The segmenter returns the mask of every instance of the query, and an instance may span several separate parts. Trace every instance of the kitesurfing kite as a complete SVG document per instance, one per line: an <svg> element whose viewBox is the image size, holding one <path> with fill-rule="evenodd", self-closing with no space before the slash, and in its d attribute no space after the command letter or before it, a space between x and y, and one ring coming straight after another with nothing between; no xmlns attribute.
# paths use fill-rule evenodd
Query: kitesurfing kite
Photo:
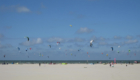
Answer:
<svg viewBox="0 0 140 80"><path fill-rule="evenodd" d="M39 53L39 56L41 56L41 53Z"/></svg>
<svg viewBox="0 0 140 80"><path fill-rule="evenodd" d="M61 43L59 42L57 42L57 45Z"/></svg>
<svg viewBox="0 0 140 80"><path fill-rule="evenodd" d="M92 42L95 40L91 40L90 43L90 47L92 47Z"/></svg>
<svg viewBox="0 0 140 80"><path fill-rule="evenodd" d="M120 46L117 47L120 48Z"/></svg>
<svg viewBox="0 0 140 80"><path fill-rule="evenodd" d="M113 52L113 47L111 47L111 48Z"/></svg>
<svg viewBox="0 0 140 80"><path fill-rule="evenodd" d="M88 52L87 53L88 55Z"/></svg>
<svg viewBox="0 0 140 80"><path fill-rule="evenodd" d="M118 52L119 54L119 51Z"/></svg>
<svg viewBox="0 0 140 80"><path fill-rule="evenodd" d="M78 49L79 52L81 49Z"/></svg>
<svg viewBox="0 0 140 80"><path fill-rule="evenodd" d="M20 48L18 46L17 48L20 53Z"/></svg>
<svg viewBox="0 0 140 80"><path fill-rule="evenodd" d="M129 52L130 54L130 49Z"/></svg>
<svg viewBox="0 0 140 80"><path fill-rule="evenodd" d="M26 52L28 49L27 47Z"/></svg>
<svg viewBox="0 0 140 80"><path fill-rule="evenodd" d="M50 47L51 49L51 45L47 45Z"/></svg>
<svg viewBox="0 0 140 80"><path fill-rule="evenodd" d="M108 54L105 55L108 56Z"/></svg>
<svg viewBox="0 0 140 80"><path fill-rule="evenodd" d="M30 50L32 49L31 47Z"/></svg>
<svg viewBox="0 0 140 80"><path fill-rule="evenodd" d="M71 25L70 25L71 27L73 26Z"/></svg>
<svg viewBox="0 0 140 80"><path fill-rule="evenodd" d="M23 38L27 38L28 42L29 41L29 37L25 37Z"/></svg>

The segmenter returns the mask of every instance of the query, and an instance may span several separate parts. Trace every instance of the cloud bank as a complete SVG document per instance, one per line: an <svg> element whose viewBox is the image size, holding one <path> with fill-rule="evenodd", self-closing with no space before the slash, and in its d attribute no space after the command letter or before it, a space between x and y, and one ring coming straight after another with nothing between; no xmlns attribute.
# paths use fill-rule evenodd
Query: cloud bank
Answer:
<svg viewBox="0 0 140 80"><path fill-rule="evenodd" d="M30 46L43 43L42 39L40 38L35 39L37 40L27 41L19 44L25 46Z"/></svg>
<svg viewBox="0 0 140 80"><path fill-rule="evenodd" d="M17 5L14 5L10 6L0 6L0 11L3 12L12 12L25 13L31 12L31 10L24 6Z"/></svg>
<svg viewBox="0 0 140 80"><path fill-rule="evenodd" d="M83 33L89 33L93 32L93 29L89 29L85 27L86 28L80 28L79 31L78 29L76 33L80 34Z"/></svg>

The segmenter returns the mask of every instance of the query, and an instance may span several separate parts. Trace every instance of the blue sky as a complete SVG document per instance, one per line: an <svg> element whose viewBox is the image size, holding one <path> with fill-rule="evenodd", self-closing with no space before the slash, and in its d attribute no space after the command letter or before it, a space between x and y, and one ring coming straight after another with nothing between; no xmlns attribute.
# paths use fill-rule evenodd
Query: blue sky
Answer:
<svg viewBox="0 0 140 80"><path fill-rule="evenodd" d="M0 60L109 60L109 56L112 59L116 58L116 60L136 60L140 59L140 31L139 33L140 27L140 9L139 0L35 0L37 1L27 0L22 1L20 0L0 0ZM90 47L90 40L94 40L93 47ZM26 38L23 37L27 36L31 39L28 42ZM112 52L110 47L114 47L114 50ZM17 48L17 47L20 47L20 53ZM43 56L39 56L40 52ZM60 44L55 44L60 41ZM51 45L51 49L49 46L47 45ZM32 50L28 49L32 47ZM82 49L79 52L78 49ZM130 54L128 51L130 48ZM121 53L117 53L118 50ZM27 47L28 51L26 52ZM4 54L6 57L4 58ZM108 56L105 55L108 54Z"/></svg>

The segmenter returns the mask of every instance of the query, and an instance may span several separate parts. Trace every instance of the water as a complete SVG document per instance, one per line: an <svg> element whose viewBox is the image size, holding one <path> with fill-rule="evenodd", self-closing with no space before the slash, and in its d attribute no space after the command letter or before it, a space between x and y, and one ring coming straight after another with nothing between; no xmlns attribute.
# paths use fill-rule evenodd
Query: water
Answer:
<svg viewBox="0 0 140 80"><path fill-rule="evenodd" d="M12 63L16 63L23 64L24 63L29 64L27 63L31 64L42 63L56 63L56 64L60 63L64 63L75 64L80 63L78 64L83 63L81 64L85 63L83 64L90 63L94 63L94 64L102 62L103 63L107 63L114 62L114 60L0 60L0 64L5 63L3 62L11 64ZM130 63L128 62L133 63L134 63L134 61L140 62L140 60L116 60L116 63Z"/></svg>

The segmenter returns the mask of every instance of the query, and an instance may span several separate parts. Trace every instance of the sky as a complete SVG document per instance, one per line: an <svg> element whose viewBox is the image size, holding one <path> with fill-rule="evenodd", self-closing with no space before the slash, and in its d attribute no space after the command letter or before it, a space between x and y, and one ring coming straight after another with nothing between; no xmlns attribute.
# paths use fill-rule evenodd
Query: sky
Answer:
<svg viewBox="0 0 140 80"><path fill-rule="evenodd" d="M0 0L0 60L112 60L116 57L116 60L140 60L140 31L139 33L140 27L140 4L139 6L140 0L33 0L35 1L29 0ZM94 40L92 48L90 46L90 40ZM25 37L29 37L29 41L25 38ZM61 44L57 44L58 41ZM19 46L20 50L17 50ZM111 48L111 47L113 47L113 52ZM51 45L51 47L47 45Z"/></svg>

